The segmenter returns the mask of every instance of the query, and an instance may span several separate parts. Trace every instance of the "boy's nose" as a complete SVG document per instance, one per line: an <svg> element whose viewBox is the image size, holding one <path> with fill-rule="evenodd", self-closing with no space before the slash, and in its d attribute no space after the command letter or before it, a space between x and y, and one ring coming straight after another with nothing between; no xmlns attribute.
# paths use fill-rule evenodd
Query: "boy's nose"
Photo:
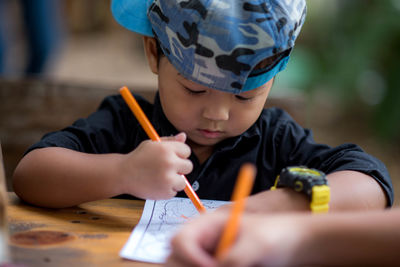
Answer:
<svg viewBox="0 0 400 267"><path fill-rule="evenodd" d="M221 103L207 103L206 106L203 111L203 117L209 120L218 121L227 121L229 118L229 107L228 105L224 105Z"/></svg>

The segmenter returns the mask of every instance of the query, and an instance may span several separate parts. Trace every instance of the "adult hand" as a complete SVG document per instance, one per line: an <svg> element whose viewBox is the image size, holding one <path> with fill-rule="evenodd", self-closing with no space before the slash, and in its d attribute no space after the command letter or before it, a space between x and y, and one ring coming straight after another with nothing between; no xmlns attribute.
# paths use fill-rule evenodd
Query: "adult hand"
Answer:
<svg viewBox="0 0 400 267"><path fill-rule="evenodd" d="M242 217L235 242L223 257L218 261L214 256L215 251L226 223L229 217L229 212L223 211L218 211L203 215L184 225L175 237L171 240L172 251L167 261L167 266L251 266L257 265L268 266L285 266L297 263L296 259L299 255L302 241L306 234L301 228L304 224L300 223L305 219L312 216L303 214L293 215L282 215L278 216L254 214L244 214Z"/></svg>

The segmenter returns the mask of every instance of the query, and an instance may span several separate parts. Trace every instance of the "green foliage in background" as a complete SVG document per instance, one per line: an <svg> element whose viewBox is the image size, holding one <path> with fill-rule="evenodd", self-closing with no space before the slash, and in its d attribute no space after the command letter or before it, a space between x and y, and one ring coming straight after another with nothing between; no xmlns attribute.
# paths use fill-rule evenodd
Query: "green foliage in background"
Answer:
<svg viewBox="0 0 400 267"><path fill-rule="evenodd" d="M377 136L387 141L400 141L400 0L339 0L333 1L309 0L307 17L295 49L288 67L288 73L282 73L287 77L285 87L297 88L310 95L315 93L319 90L324 90L338 98L343 105L351 106L357 103L369 108L371 115L370 124Z"/></svg>

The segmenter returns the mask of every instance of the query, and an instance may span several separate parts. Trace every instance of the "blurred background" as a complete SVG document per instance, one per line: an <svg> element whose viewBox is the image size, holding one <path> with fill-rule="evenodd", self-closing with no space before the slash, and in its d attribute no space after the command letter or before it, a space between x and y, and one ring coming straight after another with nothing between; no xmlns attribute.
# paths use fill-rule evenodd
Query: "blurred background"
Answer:
<svg viewBox="0 0 400 267"><path fill-rule="evenodd" d="M2 144L7 178L11 176L13 169L27 147L36 141L46 132L56 130L93 111L105 95L116 93L119 86L128 85L132 91L155 92L158 78L149 71L143 52L141 37L119 26L110 15L110 0L36 0L32 1L0 0L0 139ZM271 100L289 107L291 114L305 127L312 129L316 140L333 146L348 142L358 144L367 152L381 159L389 169L397 196L400 192L400 104L396 103L400 100L400 0L332 0L328 1L308 0L308 15L286 70L278 76L271 94ZM396 199L395 204L400 205Z"/></svg>

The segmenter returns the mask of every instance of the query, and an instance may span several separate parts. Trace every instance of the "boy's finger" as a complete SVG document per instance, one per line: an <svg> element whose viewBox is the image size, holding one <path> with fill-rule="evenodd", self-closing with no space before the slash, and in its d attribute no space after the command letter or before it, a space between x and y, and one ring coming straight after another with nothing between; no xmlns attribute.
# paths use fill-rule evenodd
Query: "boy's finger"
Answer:
<svg viewBox="0 0 400 267"><path fill-rule="evenodd" d="M186 186L186 182L185 179L182 175L178 175L180 176L175 180L175 182L173 186L173 190L177 192L183 191Z"/></svg>
<svg viewBox="0 0 400 267"><path fill-rule="evenodd" d="M184 143L185 142L187 137L185 133L183 132L182 132L178 134L174 136L174 137L176 141Z"/></svg>
<svg viewBox="0 0 400 267"><path fill-rule="evenodd" d="M176 141L184 143L186 140L186 134L182 132L174 136L165 136L161 137L161 141Z"/></svg>
<svg viewBox="0 0 400 267"><path fill-rule="evenodd" d="M176 163L177 168L177 172L185 175L191 173L193 169L193 163L188 159L178 159Z"/></svg>
<svg viewBox="0 0 400 267"><path fill-rule="evenodd" d="M187 159L190 155L191 154L191 150L189 146L185 144L181 143L177 143L179 144L174 144L173 147L176 154L179 158Z"/></svg>

